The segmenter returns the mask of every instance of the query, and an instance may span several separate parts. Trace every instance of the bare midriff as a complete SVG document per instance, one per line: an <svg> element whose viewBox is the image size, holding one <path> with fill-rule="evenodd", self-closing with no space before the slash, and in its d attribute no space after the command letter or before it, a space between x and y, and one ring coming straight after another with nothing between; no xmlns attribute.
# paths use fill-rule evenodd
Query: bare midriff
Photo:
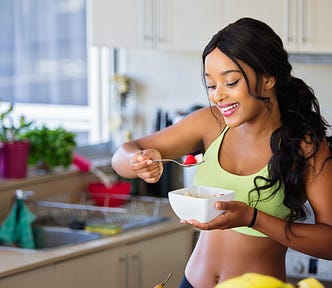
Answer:
<svg viewBox="0 0 332 288"><path fill-rule="evenodd" d="M288 248L274 241L267 237L257 237L244 234L231 230L213 230L211 231L201 231L199 239L187 265L185 273L188 280L195 288L213 288L217 284L227 279L251 272L264 274L273 276L285 281L285 255Z"/></svg>

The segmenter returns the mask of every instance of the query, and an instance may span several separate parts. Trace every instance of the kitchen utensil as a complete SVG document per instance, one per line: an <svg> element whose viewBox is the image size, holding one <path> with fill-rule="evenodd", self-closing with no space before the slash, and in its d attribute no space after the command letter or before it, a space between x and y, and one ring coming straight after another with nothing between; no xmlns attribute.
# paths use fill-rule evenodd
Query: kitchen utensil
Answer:
<svg viewBox="0 0 332 288"><path fill-rule="evenodd" d="M175 163L180 166L185 167L191 167L199 165L205 162L206 161L197 162L192 164L188 164L182 163L176 160L172 159L156 159L151 161L156 162L162 162L164 163L171 162Z"/></svg>
<svg viewBox="0 0 332 288"><path fill-rule="evenodd" d="M114 182L114 179L109 175L108 175L98 168L92 165L91 161L87 158L75 152L73 155L73 163L80 171L84 172L88 172L88 171L92 173L98 177L106 187L111 187Z"/></svg>

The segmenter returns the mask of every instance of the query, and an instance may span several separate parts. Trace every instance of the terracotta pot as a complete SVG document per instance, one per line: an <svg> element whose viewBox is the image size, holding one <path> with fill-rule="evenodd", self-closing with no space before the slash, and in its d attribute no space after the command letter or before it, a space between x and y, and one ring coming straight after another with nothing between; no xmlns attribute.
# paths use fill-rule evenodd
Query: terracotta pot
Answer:
<svg viewBox="0 0 332 288"><path fill-rule="evenodd" d="M30 145L30 141L16 141L14 142L10 142L0 143L0 177L5 178L26 178L27 174L28 166L28 161Z"/></svg>

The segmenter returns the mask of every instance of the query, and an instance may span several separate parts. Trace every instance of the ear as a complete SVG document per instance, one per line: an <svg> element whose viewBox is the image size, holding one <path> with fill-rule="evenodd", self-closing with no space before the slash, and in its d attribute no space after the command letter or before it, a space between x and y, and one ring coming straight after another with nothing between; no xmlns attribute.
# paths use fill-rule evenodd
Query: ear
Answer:
<svg viewBox="0 0 332 288"><path fill-rule="evenodd" d="M264 75L263 78L263 82L262 80L263 85L262 85L265 90L272 90L270 89L274 88L276 81L275 77L273 76L268 75Z"/></svg>

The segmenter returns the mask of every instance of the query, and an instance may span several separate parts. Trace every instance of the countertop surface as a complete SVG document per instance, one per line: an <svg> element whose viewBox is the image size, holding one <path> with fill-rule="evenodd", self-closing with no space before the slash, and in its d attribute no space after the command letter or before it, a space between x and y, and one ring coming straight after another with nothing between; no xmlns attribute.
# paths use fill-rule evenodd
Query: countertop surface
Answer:
<svg viewBox="0 0 332 288"><path fill-rule="evenodd" d="M0 246L0 278L12 275L43 266L53 264L72 258L107 249L111 249L140 241L146 239L156 237L159 235L165 234L179 230L190 229L190 227L179 222L179 220L172 211L168 204L161 209L161 215L169 217L169 219L165 221L147 226L122 232L116 235L103 237L98 239L74 245L44 250L39 250L17 249L6 248Z"/></svg>

